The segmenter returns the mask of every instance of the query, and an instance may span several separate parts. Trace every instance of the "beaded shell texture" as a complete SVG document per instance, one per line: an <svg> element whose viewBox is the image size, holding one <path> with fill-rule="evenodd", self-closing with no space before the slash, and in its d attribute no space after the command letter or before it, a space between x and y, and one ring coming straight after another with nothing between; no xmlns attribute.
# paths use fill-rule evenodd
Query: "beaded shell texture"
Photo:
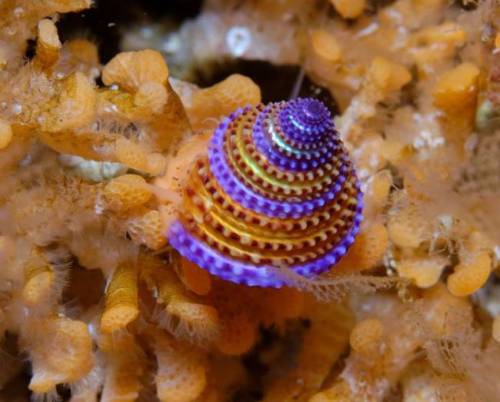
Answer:
<svg viewBox="0 0 500 402"><path fill-rule="evenodd" d="M199 159L195 162L186 184L181 211L178 218L170 227L168 235L171 245L184 257L222 279L249 286L280 287L287 284L286 274L290 269L295 274L310 278L329 270L344 256L359 230L362 217L362 196L354 168L334 126L330 111L321 101L310 98L300 98L289 101L239 109L223 120L213 134L207 156Z"/></svg>

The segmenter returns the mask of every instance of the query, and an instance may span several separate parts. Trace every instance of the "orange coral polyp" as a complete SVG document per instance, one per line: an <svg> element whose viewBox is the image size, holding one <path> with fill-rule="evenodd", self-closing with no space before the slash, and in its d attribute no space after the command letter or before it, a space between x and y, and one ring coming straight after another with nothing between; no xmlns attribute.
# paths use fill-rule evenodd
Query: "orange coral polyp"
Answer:
<svg viewBox="0 0 500 402"><path fill-rule="evenodd" d="M262 402L447 401L498 401L500 393L500 293L497 279L500 237L498 207L500 130L499 125L500 2L496 1L398 0L394 1L206 0L199 14L165 36L162 24L119 29L124 49L134 45L163 48L124 51L102 66L97 47L107 38L60 40L72 30L57 13L77 12L91 6L91 0L5 0L0 5L0 389L0 400L53 400L70 392L72 402L128 402L158 400L162 402L216 402L259 398ZM335 109L334 120L364 195L363 223L355 242L333 271L311 277L300 275L283 263L324 252L330 229L336 234L348 214L338 214L356 191L352 185L343 185L342 201L321 214L307 213L306 219L262 217L251 208L259 202L234 201L212 178L221 170L206 162L213 130L238 108L244 108L243 118L227 126L223 153L232 169L256 194L271 194L275 201L309 199L328 184L343 166L332 162L323 168L289 172L267 162L284 158L252 149L252 115L261 113L261 98L275 98L282 90L317 97ZM271 260L272 272L285 285L279 289L241 286L208 273L214 265L190 262L173 249L176 238L166 236L181 219L198 228L219 253L262 267ZM205 89L184 80L199 72L214 76L238 52L237 68L251 66L256 81L237 73ZM281 145L281 154L295 154L280 134L286 118L264 133ZM308 117L295 110L288 123L300 127ZM297 161L305 166L320 159L306 156ZM300 71L295 85L288 81L289 72ZM310 98L305 115L319 106ZM323 144L312 141L297 152ZM222 266L223 273L235 268L232 263ZM262 78L261 66L273 74ZM123 24L120 10L113 22ZM100 17L101 0L93 11Z"/></svg>
<svg viewBox="0 0 500 402"><path fill-rule="evenodd" d="M100 326L102 333L110 333L124 328L130 323L136 319L139 314L138 303L137 267L132 262L123 262L115 269L106 291L106 296L105 309L101 318Z"/></svg>
<svg viewBox="0 0 500 402"><path fill-rule="evenodd" d="M199 295L206 295L211 291L212 283L210 275L207 271L202 269L195 264L184 258L181 259L182 278L183 282L190 290Z"/></svg>

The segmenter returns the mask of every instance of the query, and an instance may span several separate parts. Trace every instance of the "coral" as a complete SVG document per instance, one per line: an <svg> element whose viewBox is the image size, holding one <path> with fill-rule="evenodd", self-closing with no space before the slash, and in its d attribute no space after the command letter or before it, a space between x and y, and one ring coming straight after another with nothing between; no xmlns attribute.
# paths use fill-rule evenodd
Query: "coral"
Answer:
<svg viewBox="0 0 500 402"><path fill-rule="evenodd" d="M342 17L347 19L356 18L360 16L366 6L365 0L356 0L352 1L340 0L331 0L331 2L337 11Z"/></svg>
<svg viewBox="0 0 500 402"><path fill-rule="evenodd" d="M312 50L315 55L321 60L327 62L325 63L333 64L339 61L342 58L340 46L338 42L334 36L323 30L314 30L310 32L310 38L312 46Z"/></svg>
<svg viewBox="0 0 500 402"><path fill-rule="evenodd" d="M485 284L490 274L492 266L492 262L485 239L478 232L474 232L465 240L465 244L460 248L459 253L460 263L455 266L454 271L448 278L447 285L450 292L456 296L466 296L476 291Z"/></svg>
<svg viewBox="0 0 500 402"><path fill-rule="evenodd" d="M239 108L249 105L257 106L261 100L260 88L249 78L238 74L234 74L222 81L210 87L199 90L193 93L190 106L187 110L188 115L195 129L201 129L205 128L206 121L211 118L218 118L230 114Z"/></svg>
<svg viewBox="0 0 500 402"><path fill-rule="evenodd" d="M393 209L389 212L389 217L387 225L388 233L391 240L394 244L402 248L417 248L423 242L430 239L431 235L431 231L424 217L420 212L409 200L409 196L402 191L394 194L394 200L392 206Z"/></svg>
<svg viewBox="0 0 500 402"><path fill-rule="evenodd" d="M105 369L101 400L105 401L126 400L136 400L143 386L141 378L146 369L146 363L144 354L133 335L125 333L115 335L102 335L99 340L100 346L104 353L104 357L107 363Z"/></svg>
<svg viewBox="0 0 500 402"><path fill-rule="evenodd" d="M84 0L8 0L0 3L0 401L32 400L213 402L450 401L493 402L499 400L500 341L498 192L500 139L499 8L498 1L397 0L393 1L205 0L199 15L178 25L144 19L136 26L124 25L117 8L115 21L125 50L100 63L107 37L83 38L80 32L71 34L62 13L78 12L91 6ZM241 60L259 60L274 64L273 71L296 69L298 76L290 99L262 105L262 96L272 96L282 77L261 77L256 65ZM249 65L254 80L233 69ZM312 98L296 98L294 94L307 91ZM235 73L221 78L221 67ZM102 2L96 2L93 12L100 14ZM185 79L203 79L203 86Z"/></svg>
<svg viewBox="0 0 500 402"><path fill-rule="evenodd" d="M450 114L459 114L464 113L471 114L467 110L472 110L475 106L475 100L477 92L477 81L480 73L478 67L470 63L464 63L445 73L439 80L434 91L434 103L439 108Z"/></svg>
<svg viewBox="0 0 500 402"><path fill-rule="evenodd" d="M142 176L130 174L125 174L111 180L107 183L102 192L107 207L118 212L122 212L142 206L151 198L152 194L147 187L146 181Z"/></svg>
<svg viewBox="0 0 500 402"><path fill-rule="evenodd" d="M36 54L37 52L37 61L41 63L46 67L49 67L56 63L59 56L61 45L57 31L57 29L53 21L49 19L43 19L38 24L38 38Z"/></svg>
<svg viewBox="0 0 500 402"><path fill-rule="evenodd" d="M40 394L47 393L55 390L55 386L60 383L71 383L87 374L92 366L92 341L85 323L64 317L48 317L37 322L32 322L33 328L25 328L39 335L34 338L30 332L23 335L25 346L29 351L33 369L33 376L28 387L35 393Z"/></svg>
<svg viewBox="0 0 500 402"><path fill-rule="evenodd" d="M350 132L355 121L368 119L376 114L376 110L375 106L380 102L387 98L393 93L399 90L411 80L411 73L402 65L394 62L382 57L376 57L372 61L368 69L361 89L355 99L352 100L349 107L341 117L339 128L342 137L344 137Z"/></svg>
<svg viewBox="0 0 500 402"><path fill-rule="evenodd" d="M187 288L193 292L199 295L205 295L209 293L211 289L212 285L212 281L209 273L201 268L195 264L186 259L182 259L181 264L181 279Z"/></svg>
<svg viewBox="0 0 500 402"><path fill-rule="evenodd" d="M165 84L168 77L168 68L160 54L151 50L144 50L136 52L123 52L113 58L105 67L102 72L102 80L107 85L116 84L131 92L136 92L145 84L149 82L155 82L159 84Z"/></svg>
<svg viewBox="0 0 500 402"><path fill-rule="evenodd" d="M311 321L310 328L304 336L302 349L298 354L296 366L287 375L270 382L269 387L263 400L267 402L282 401L307 401L319 388L327 376L332 362L336 360L348 345L350 331L354 322L351 310L340 304L333 303L327 306L323 306L309 300L306 307Z"/></svg>
<svg viewBox="0 0 500 402"><path fill-rule="evenodd" d="M0 149L4 149L5 148L9 145L12 140L13 137L12 128L8 122L2 120L1 122L0 120Z"/></svg>
<svg viewBox="0 0 500 402"><path fill-rule="evenodd" d="M127 232L136 243L140 245L143 244L153 250L158 250L166 245L165 230L165 226L160 212L156 210L150 210L145 213L131 219L127 223Z"/></svg>
<svg viewBox="0 0 500 402"><path fill-rule="evenodd" d="M167 265L159 259L150 257L145 257L142 262L141 277L147 284L148 288L153 289L158 293L158 302L164 305L164 309L160 314L160 324L177 337L200 343L210 342L217 338L219 331L219 315L216 308L199 300L184 287L182 282L175 272L172 271L172 267Z"/></svg>
<svg viewBox="0 0 500 402"><path fill-rule="evenodd" d="M158 371L155 380L157 385L158 399L163 402L178 402L195 400L201 393L204 389L206 384L206 370L202 353L198 353L188 345L183 345L173 341L168 335L162 334L155 335L155 349L157 353L158 367Z"/></svg>
<svg viewBox="0 0 500 402"><path fill-rule="evenodd" d="M104 311L101 319L100 326L102 333L110 333L124 328L130 323L137 318L139 313L138 304L138 289L137 280L138 274L136 265L130 262L125 262L118 265L113 273L106 290L106 298Z"/></svg>
<svg viewBox="0 0 500 402"><path fill-rule="evenodd" d="M248 352L255 344L257 337L257 329L251 318L246 313L242 312L237 314L227 316L223 318L221 324L220 335L216 344L217 348L223 353L229 355L242 355Z"/></svg>
<svg viewBox="0 0 500 402"><path fill-rule="evenodd" d="M446 266L450 263L448 258L441 256L421 256L419 257L412 257L401 259L398 263L396 268L400 276L413 280L418 287L423 288L427 288L436 284Z"/></svg>
<svg viewBox="0 0 500 402"><path fill-rule="evenodd" d="M340 262L335 272L338 273L349 273L365 271L372 269L378 266L382 260L388 247L388 236L386 227L383 224L375 223L362 229L359 235L346 255Z"/></svg>

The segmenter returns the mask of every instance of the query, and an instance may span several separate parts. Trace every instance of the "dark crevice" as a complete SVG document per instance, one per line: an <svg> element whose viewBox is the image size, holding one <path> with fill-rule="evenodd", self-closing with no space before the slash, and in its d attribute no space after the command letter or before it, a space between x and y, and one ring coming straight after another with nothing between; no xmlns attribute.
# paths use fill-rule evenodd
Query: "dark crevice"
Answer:
<svg viewBox="0 0 500 402"><path fill-rule="evenodd" d="M368 3L368 10L372 11L374 13L378 12L379 10L389 6L396 2L394 1L396 0L369 0Z"/></svg>
<svg viewBox="0 0 500 402"><path fill-rule="evenodd" d="M28 60L32 60L35 55L36 51L36 40L32 39L27 40L27 44L25 54L25 58Z"/></svg>
<svg viewBox="0 0 500 402"><path fill-rule="evenodd" d="M300 74L300 67L292 65L275 65L265 61L235 59L206 68L206 66L195 71L193 81L202 87L208 87L224 79L232 74L238 73L249 77L260 87L262 94L262 100L264 103L276 101L287 100L290 96ZM321 100L329 107L333 114L338 114L338 106L335 100L327 89L317 85L310 80L306 75L303 81L298 94L299 97L314 97Z"/></svg>
<svg viewBox="0 0 500 402"><path fill-rule="evenodd" d="M232 74L238 73L249 77L261 87L263 102L282 100L288 98L299 74L300 68L296 66L277 66L265 61L258 61L235 59L216 65L211 68L207 69L203 66L194 73L194 82L202 87L208 87L224 79Z"/></svg>
<svg viewBox="0 0 500 402"><path fill-rule="evenodd" d="M479 0L458 0L457 2L460 7L464 10L467 11L471 11L477 9L477 8L479 4Z"/></svg>
<svg viewBox="0 0 500 402"><path fill-rule="evenodd" d="M84 37L97 42L99 46L99 54L102 62L105 63L120 51L120 46L121 33L134 24L147 21L156 22L167 20L174 24L179 24L186 20L194 17L201 11L203 0L170 0L166 1L152 0L97 0L92 8L80 13L71 13L62 15L58 25L62 41L76 37Z"/></svg>
<svg viewBox="0 0 500 402"><path fill-rule="evenodd" d="M149 0L97 0L92 8L81 13L72 13L63 15L58 23L58 27L62 41L77 37L83 37L98 43L100 61L104 64L120 51L120 44L122 33L131 27L149 22L167 25L173 29L187 19L195 18L201 10L203 0L171 0L167 1ZM277 66L264 61L258 61L234 59L211 65L201 65L195 68L193 82L203 87L209 86L224 79L230 74L239 73L247 76L254 80L261 88L263 102L285 100L289 98L300 73L300 67L291 65ZM329 106L335 115L338 111L338 107L328 90L317 86L306 76L299 92L299 96L313 96L319 98Z"/></svg>

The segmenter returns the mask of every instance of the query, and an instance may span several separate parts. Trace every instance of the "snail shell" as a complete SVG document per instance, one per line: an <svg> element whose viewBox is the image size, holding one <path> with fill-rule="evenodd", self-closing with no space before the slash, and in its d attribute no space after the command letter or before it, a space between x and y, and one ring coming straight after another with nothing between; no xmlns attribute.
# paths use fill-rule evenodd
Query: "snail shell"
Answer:
<svg viewBox="0 0 500 402"><path fill-rule="evenodd" d="M322 102L309 98L300 98L295 100L239 109L223 120L213 134L207 156L196 160L186 184L181 211L178 218L170 227L168 236L171 245L184 257L222 279L251 286L278 287L286 284L285 278L279 274L284 267L302 276L312 277L330 269L344 256L359 230L362 214L362 195L353 166L334 126L330 112Z"/></svg>

